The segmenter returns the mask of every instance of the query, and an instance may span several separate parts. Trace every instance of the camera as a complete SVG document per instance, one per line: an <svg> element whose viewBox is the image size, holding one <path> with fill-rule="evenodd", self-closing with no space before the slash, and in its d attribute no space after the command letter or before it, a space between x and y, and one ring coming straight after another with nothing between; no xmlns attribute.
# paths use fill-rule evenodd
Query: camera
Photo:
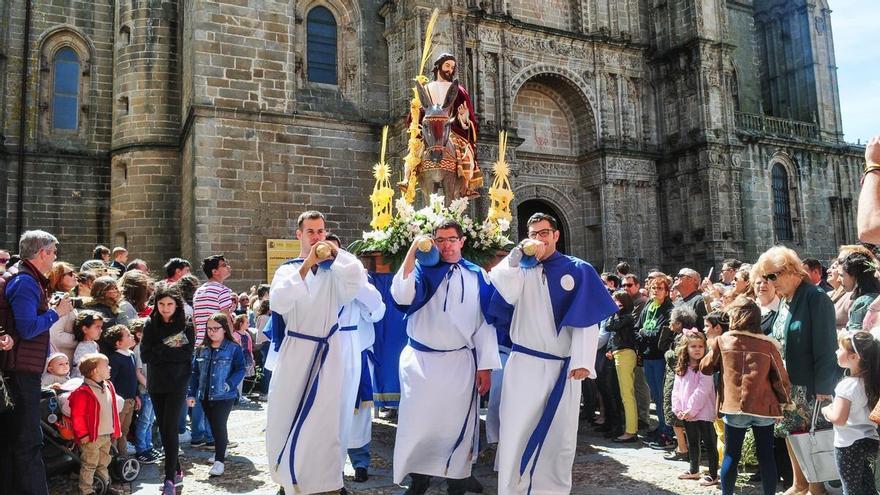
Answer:
<svg viewBox="0 0 880 495"><path fill-rule="evenodd" d="M67 294L68 293L59 291L53 293L50 299L50 305L54 305L58 303L63 297L67 295Z"/></svg>

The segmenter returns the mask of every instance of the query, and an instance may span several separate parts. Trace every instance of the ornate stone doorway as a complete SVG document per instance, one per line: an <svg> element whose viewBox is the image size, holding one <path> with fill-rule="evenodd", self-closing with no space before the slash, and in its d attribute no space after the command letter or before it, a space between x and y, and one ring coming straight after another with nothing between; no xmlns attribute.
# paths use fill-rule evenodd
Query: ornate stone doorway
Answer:
<svg viewBox="0 0 880 495"><path fill-rule="evenodd" d="M517 206L517 215L518 237L514 241L524 239L527 235L528 231L527 220L535 213L545 213L553 216L557 221L560 233L560 237L557 245L557 249L566 254L570 254L565 225L565 221L558 210L549 203L538 199L525 200Z"/></svg>

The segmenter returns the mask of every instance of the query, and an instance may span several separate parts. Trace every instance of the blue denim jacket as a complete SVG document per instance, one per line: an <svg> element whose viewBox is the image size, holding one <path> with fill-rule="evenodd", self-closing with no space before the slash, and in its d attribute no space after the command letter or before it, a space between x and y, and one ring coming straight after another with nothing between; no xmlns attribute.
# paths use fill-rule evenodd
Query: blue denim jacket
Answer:
<svg viewBox="0 0 880 495"><path fill-rule="evenodd" d="M213 349L208 346L198 349L195 356L192 374L190 380L188 397L198 400L218 401L236 398L238 394L237 387L244 377L245 370L244 353L238 344L225 339L219 348ZM207 376L210 360L210 377ZM207 397L204 396L207 388Z"/></svg>

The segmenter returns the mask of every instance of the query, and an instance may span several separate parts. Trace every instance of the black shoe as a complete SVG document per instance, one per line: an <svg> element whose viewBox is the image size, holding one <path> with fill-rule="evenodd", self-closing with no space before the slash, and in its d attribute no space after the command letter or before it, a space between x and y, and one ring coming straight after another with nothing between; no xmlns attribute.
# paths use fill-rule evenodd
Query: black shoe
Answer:
<svg viewBox="0 0 880 495"><path fill-rule="evenodd" d="M206 445L208 443L204 440L199 440L195 441L190 441L190 446L194 448L198 447L202 447Z"/></svg>
<svg viewBox="0 0 880 495"><path fill-rule="evenodd" d="M338 495L348 495L347 489L343 487L343 488L340 489L338 493L340 494Z"/></svg>
<svg viewBox="0 0 880 495"><path fill-rule="evenodd" d="M483 493L484 490L482 485L472 474L469 478L465 479L465 487L468 492L477 493Z"/></svg>
<svg viewBox="0 0 880 495"><path fill-rule="evenodd" d="M685 461L689 460L689 452L681 452L673 451L663 456L665 460L674 461Z"/></svg>
<svg viewBox="0 0 880 495"><path fill-rule="evenodd" d="M368 481L369 477L367 468L355 468L355 473L353 481L358 482L363 482Z"/></svg>
<svg viewBox="0 0 880 495"><path fill-rule="evenodd" d="M624 439L618 438L620 437L612 439L612 442L617 443L638 443L639 439L636 435L633 435L632 437Z"/></svg>
<svg viewBox="0 0 880 495"><path fill-rule="evenodd" d="M412 473L410 474L411 480L410 486L404 493L404 495L421 495L427 492L430 485L431 476L420 474Z"/></svg>
<svg viewBox="0 0 880 495"><path fill-rule="evenodd" d="M470 478L460 479L447 479L447 495L463 495L466 493L483 493L483 487L479 481L473 476L468 477Z"/></svg>

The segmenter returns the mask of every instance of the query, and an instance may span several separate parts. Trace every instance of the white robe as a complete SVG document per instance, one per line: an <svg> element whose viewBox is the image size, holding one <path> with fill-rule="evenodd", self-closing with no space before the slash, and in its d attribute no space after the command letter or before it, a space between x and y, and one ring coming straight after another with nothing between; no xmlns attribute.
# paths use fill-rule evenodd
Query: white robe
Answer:
<svg viewBox="0 0 880 495"><path fill-rule="evenodd" d="M400 355L400 371L401 394L393 463L393 480L399 484L407 474L414 473L457 479L467 478L477 454L477 407L473 385L476 370L489 370L501 368L495 328L486 322L480 308L478 274L458 267L450 279L445 277L429 301L407 319L407 335L429 348L446 350L468 348L449 352L421 352L407 345ZM415 273L404 279L402 267L393 279L391 295L398 304L409 305L415 297ZM466 429L461 443L456 449L455 444L466 422ZM471 350L476 349L476 369ZM452 453L448 469L445 464Z"/></svg>
<svg viewBox="0 0 880 495"><path fill-rule="evenodd" d="M298 405L308 382L311 365L318 343L308 340L289 336L285 337L275 358L274 368L268 396L266 438L266 449L272 479L283 487L286 493L316 493L339 490L343 485L339 421L342 405L340 390L343 384L343 364L341 342L338 330L329 340L329 352L319 375L319 381L315 402L301 429L295 449L295 471L297 478L297 490L293 485L289 466L291 431ZM363 267L356 257L344 251L340 251L330 270L320 269L314 274L309 272L304 280L299 276L300 263L280 266L274 276L270 292L270 308L284 317L287 331L325 338L338 320L339 307L350 302L367 280ZM283 449L280 463L275 463Z"/></svg>
<svg viewBox="0 0 880 495"><path fill-rule="evenodd" d="M340 336L344 365L342 396L343 406L340 410L341 458L344 463L350 443L354 417L360 409L356 409L355 401L357 396L362 368L362 351L373 344L375 337L373 322L381 320L385 312L385 305L379 292L372 284L367 283L361 288L353 301L343 307L340 317L340 329L356 327L356 330L341 332ZM362 419L359 425L358 438L363 436ZM366 442L356 446L363 446ZM369 439L369 430L366 435Z"/></svg>
<svg viewBox="0 0 880 495"><path fill-rule="evenodd" d="M582 328L565 327L557 334L550 296L543 274L543 266L527 269L509 266L508 260L504 260L489 272L493 285L508 303L515 306L510 332L512 342L537 351L561 357L572 357L567 372L581 367L589 370L591 380L596 378L595 359L597 349L598 325ZM519 473L521 459L527 443L543 412L549 395L559 375L562 362L540 358L518 352L512 352L505 365L500 410L500 435L496 459L499 495L527 493L534 459L530 461L521 479ZM576 450L581 383L567 377L565 389L547 435L531 481L533 495L568 494L571 490L571 473Z"/></svg>

